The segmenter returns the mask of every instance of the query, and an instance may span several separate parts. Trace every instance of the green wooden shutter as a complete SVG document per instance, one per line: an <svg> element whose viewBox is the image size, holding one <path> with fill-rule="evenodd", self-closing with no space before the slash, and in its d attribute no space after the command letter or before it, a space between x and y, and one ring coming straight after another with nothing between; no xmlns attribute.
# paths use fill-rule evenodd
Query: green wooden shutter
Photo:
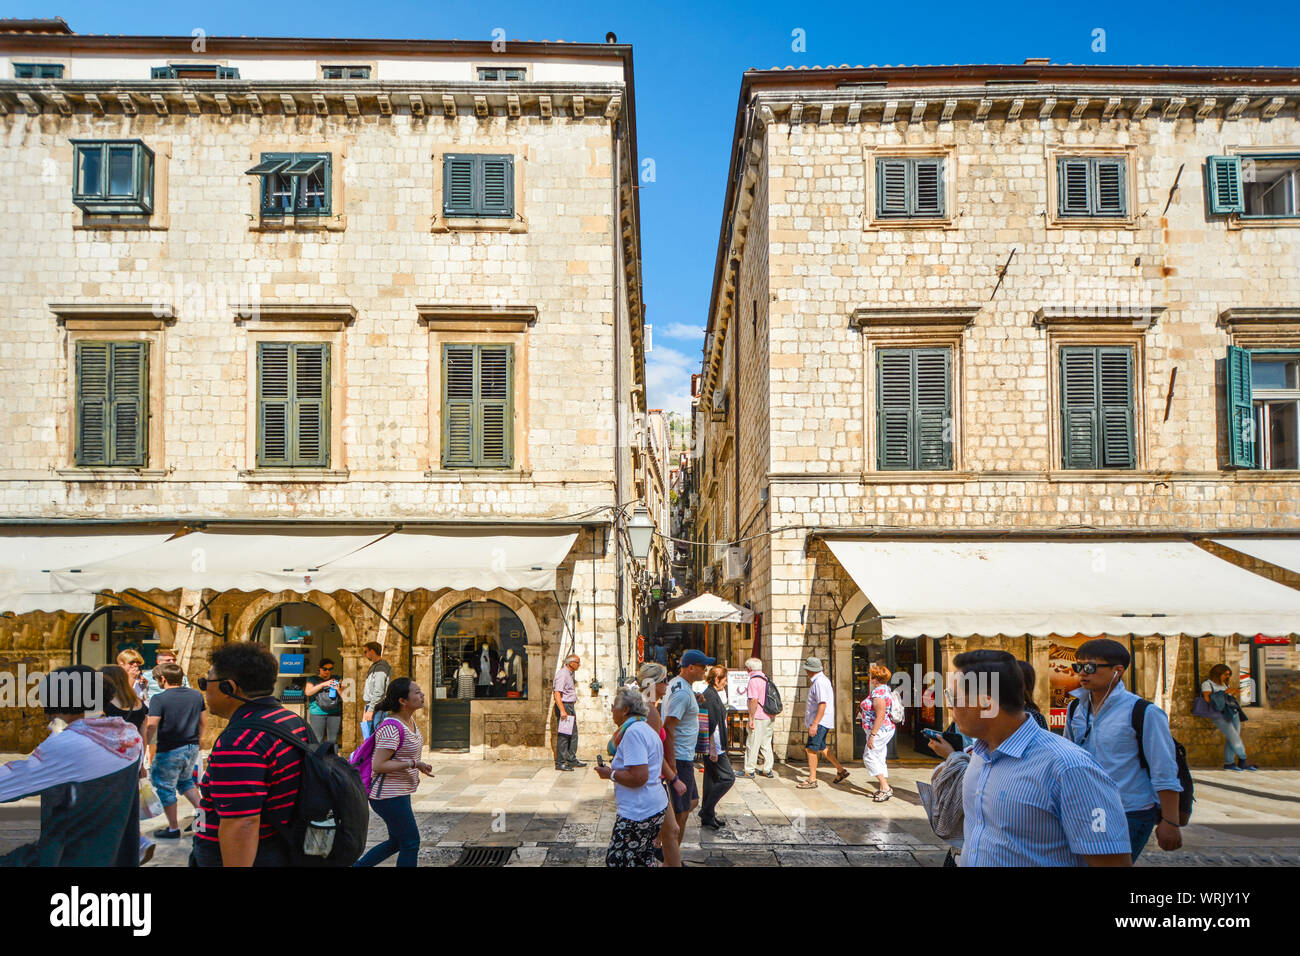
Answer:
<svg viewBox="0 0 1300 956"><path fill-rule="evenodd" d="M1126 347L1100 347L1098 351L1098 366L1101 432L1100 436L1101 468L1135 468L1133 349Z"/></svg>
<svg viewBox="0 0 1300 956"><path fill-rule="evenodd" d="M291 423L293 427L292 464L299 467L327 467L329 460L329 345L322 344L296 344L292 347L293 387Z"/></svg>
<svg viewBox="0 0 1300 956"><path fill-rule="evenodd" d="M1058 159L1058 211L1061 216L1087 216L1090 210L1089 197L1089 164L1086 159L1068 158Z"/></svg>
<svg viewBox="0 0 1300 956"><path fill-rule="evenodd" d="M475 157L471 155L456 155L448 154L444 159L444 182L443 186L444 216L451 217L468 217L474 215L475 187Z"/></svg>
<svg viewBox="0 0 1300 956"><path fill-rule="evenodd" d="M917 447L914 457L915 467L920 470L943 470L952 468L952 448L951 349L915 349L914 432Z"/></svg>
<svg viewBox="0 0 1300 956"><path fill-rule="evenodd" d="M477 214L485 216L513 217L513 156L499 155L478 157L482 178L482 193L481 200L477 205Z"/></svg>
<svg viewBox="0 0 1300 956"><path fill-rule="evenodd" d="M1244 213L1244 199L1241 181L1241 162L1238 156L1210 156L1207 161L1209 204L1211 214Z"/></svg>
<svg viewBox="0 0 1300 956"><path fill-rule="evenodd" d="M258 427L257 466L262 467L283 467L291 464L291 438L290 407L291 399L290 358L291 346L287 343L258 343Z"/></svg>
<svg viewBox="0 0 1300 956"><path fill-rule="evenodd" d="M1065 468L1096 468L1098 460L1097 449L1098 428L1097 349L1090 347L1061 348L1060 352L1063 464Z"/></svg>
<svg viewBox="0 0 1300 956"><path fill-rule="evenodd" d="M1092 161L1094 183L1092 213L1099 216L1122 216L1126 214L1126 163L1124 159L1097 158Z"/></svg>
<svg viewBox="0 0 1300 956"><path fill-rule="evenodd" d="M876 198L877 202L877 216L882 217L905 217L908 211L907 168L907 161L902 159L878 159L876 164L877 178Z"/></svg>
<svg viewBox="0 0 1300 956"><path fill-rule="evenodd" d="M513 424L512 403L513 391L512 346L484 346L477 347L478 421L476 440L479 448L478 463L479 467L508 467L512 464Z"/></svg>
<svg viewBox="0 0 1300 956"><path fill-rule="evenodd" d="M109 343L95 342L78 342L76 348L77 393L76 444L76 463L82 466L107 465L110 447L109 434Z"/></svg>
<svg viewBox="0 0 1300 956"><path fill-rule="evenodd" d="M110 350L110 405L109 426L111 438L109 465L144 467L146 457L147 385L147 366L148 344L143 342L114 342Z"/></svg>
<svg viewBox="0 0 1300 956"><path fill-rule="evenodd" d="M909 210L910 214L920 217L938 217L944 214L943 160L940 158L915 160L912 164L914 182Z"/></svg>
<svg viewBox="0 0 1300 956"><path fill-rule="evenodd" d="M912 422L913 418L912 351L905 349L883 349L877 355L877 414L878 418L877 467L881 470L906 470L914 467Z"/></svg>
<svg viewBox="0 0 1300 956"><path fill-rule="evenodd" d="M475 347L466 345L444 345L442 369L443 392L442 401L442 467L472 467L476 464L474 435L475 427Z"/></svg>
<svg viewBox="0 0 1300 956"><path fill-rule="evenodd" d="M1253 399L1251 355L1249 350L1229 345L1226 364L1227 399L1230 462L1234 467L1257 468Z"/></svg>

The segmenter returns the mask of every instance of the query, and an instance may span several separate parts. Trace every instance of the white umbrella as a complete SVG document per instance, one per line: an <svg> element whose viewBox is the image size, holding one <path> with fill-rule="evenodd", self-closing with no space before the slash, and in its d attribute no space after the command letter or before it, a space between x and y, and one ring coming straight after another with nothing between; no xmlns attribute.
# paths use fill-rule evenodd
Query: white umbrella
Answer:
<svg viewBox="0 0 1300 956"><path fill-rule="evenodd" d="M669 620L676 623L751 623L753 616L752 611L711 593L706 592L670 611Z"/></svg>

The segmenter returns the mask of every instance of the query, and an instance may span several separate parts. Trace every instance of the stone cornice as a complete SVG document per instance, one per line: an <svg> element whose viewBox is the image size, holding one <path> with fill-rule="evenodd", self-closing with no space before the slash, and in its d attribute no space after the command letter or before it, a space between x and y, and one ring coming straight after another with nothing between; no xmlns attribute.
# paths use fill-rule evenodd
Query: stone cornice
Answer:
<svg viewBox="0 0 1300 956"><path fill-rule="evenodd" d="M116 330L157 330L176 321L176 316L172 305L167 303L92 303L50 303L48 307L56 317L59 324L69 328Z"/></svg>
<svg viewBox="0 0 1300 956"><path fill-rule="evenodd" d="M445 331L452 330L471 331L524 332L538 321L538 312L535 306L458 305L452 304L424 304L415 306L420 322L430 330Z"/></svg>
<svg viewBox="0 0 1300 956"><path fill-rule="evenodd" d="M372 81L117 80L63 80L29 81L0 80L0 113L24 112L30 115L135 115L142 112L195 116L204 114L257 116L336 115L407 115L419 118L440 115L451 118L463 115L517 119L523 116L613 122L624 113L624 86L616 83L540 83L489 85L464 82Z"/></svg>
<svg viewBox="0 0 1300 956"><path fill-rule="evenodd" d="M1063 84L1013 83L1009 84L920 87L892 86L851 86L830 90L798 89L765 89L754 92L751 103L760 119L798 126L804 123L879 123L969 120L1036 118L1041 121L1055 118L1082 121L1141 120L1148 117L1170 120L1194 114L1199 121L1215 116L1235 121L1249 114L1273 120L1285 109L1295 111L1300 103L1300 85L1276 87L1161 84Z"/></svg>
<svg viewBox="0 0 1300 956"><path fill-rule="evenodd" d="M977 305L963 306L909 307L862 307L853 311L850 322L854 327L862 329L871 327L918 326L928 327L943 326L965 328L973 322L982 308Z"/></svg>
<svg viewBox="0 0 1300 956"><path fill-rule="evenodd" d="M1231 329L1246 328L1267 328L1279 325L1293 325L1300 324L1300 305L1290 307L1273 307L1231 308L1223 310L1220 314L1218 323L1220 327Z"/></svg>
<svg viewBox="0 0 1300 956"><path fill-rule="evenodd" d="M284 323L312 322L325 324L338 329L351 325L355 321L357 313L355 307L347 303L315 303L308 302L276 304L257 303L244 310L234 312L235 323L252 323L263 326Z"/></svg>
<svg viewBox="0 0 1300 956"><path fill-rule="evenodd" d="M1038 328L1067 328L1084 326L1094 328L1121 328L1146 330L1155 325L1158 319L1167 309L1161 306L1134 309L1082 306L1049 306L1038 309L1033 319L1033 325Z"/></svg>

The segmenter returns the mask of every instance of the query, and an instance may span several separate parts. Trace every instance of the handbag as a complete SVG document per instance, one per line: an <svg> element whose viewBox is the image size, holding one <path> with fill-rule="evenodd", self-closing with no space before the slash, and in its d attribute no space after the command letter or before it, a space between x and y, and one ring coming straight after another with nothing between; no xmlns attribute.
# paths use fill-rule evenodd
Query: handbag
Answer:
<svg viewBox="0 0 1300 956"><path fill-rule="evenodd" d="M1219 711L1215 710L1213 704L1205 699L1204 695L1198 694L1193 702L1192 715L1212 719L1218 715Z"/></svg>

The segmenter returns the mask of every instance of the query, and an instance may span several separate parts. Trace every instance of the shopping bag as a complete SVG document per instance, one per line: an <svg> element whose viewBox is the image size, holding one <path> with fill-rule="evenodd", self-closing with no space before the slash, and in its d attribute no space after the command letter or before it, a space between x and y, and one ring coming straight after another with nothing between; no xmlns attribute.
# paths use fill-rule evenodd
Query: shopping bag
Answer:
<svg viewBox="0 0 1300 956"><path fill-rule="evenodd" d="M561 735L572 735L575 728L575 719L572 715L559 720L557 732Z"/></svg>
<svg viewBox="0 0 1300 956"><path fill-rule="evenodd" d="M163 806L149 778L141 778L139 782L140 820L146 820L155 817L163 812Z"/></svg>

